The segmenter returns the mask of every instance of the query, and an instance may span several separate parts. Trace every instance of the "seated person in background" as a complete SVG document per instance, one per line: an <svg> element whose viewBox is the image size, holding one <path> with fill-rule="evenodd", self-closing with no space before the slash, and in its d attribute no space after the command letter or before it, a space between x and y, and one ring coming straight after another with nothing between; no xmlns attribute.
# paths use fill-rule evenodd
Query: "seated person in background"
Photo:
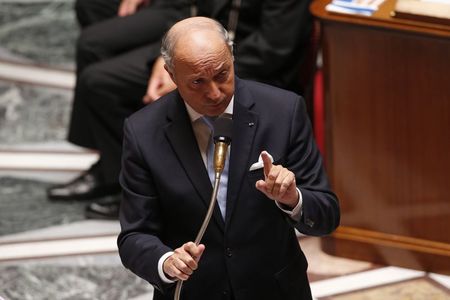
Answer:
<svg viewBox="0 0 450 300"><path fill-rule="evenodd" d="M188 17L195 11L197 15L214 18L234 33L235 69L237 74L243 78L256 80L300 92L299 80L301 63L308 44L312 25L312 18L309 12L309 1L287 0L224 0L220 1L202 0L195 1L167 0L136 1L143 7L136 11L136 5L127 13L120 13L123 17L115 16L117 9L125 6L124 2L104 0L78 0L76 5L78 18L83 27L77 49L77 81L69 133L69 141L80 146L98 150L100 158L89 170L71 182L50 188L48 192L49 198L63 200L98 198L119 192L118 176L120 168L123 123L124 119L146 104L155 100L175 87L163 67L164 63L159 55L160 39L169 26L178 20ZM87 216L97 218L117 218L119 204L117 199L106 202L95 202L87 207ZM115 6L107 3L114 2Z"/></svg>
<svg viewBox="0 0 450 300"><path fill-rule="evenodd" d="M86 148L98 150L100 158L90 169L74 180L66 184L50 187L47 192L48 198L56 200L75 200L90 199L120 193L118 178L120 167L121 142L124 118L144 106L143 97L146 93L149 71L146 63L154 61L159 55L160 41L166 30L184 15L180 7L175 0L153 0L152 2L141 0L76 0L75 11L81 30L77 45L76 58L76 83L68 139L72 143ZM111 203L113 212L118 209Z"/></svg>
<svg viewBox="0 0 450 300"><path fill-rule="evenodd" d="M123 198L120 209L121 232L118 238L119 253L124 266L155 286L153 299L172 300L176 280L185 280L180 299L235 299L306 300L312 299L307 276L307 262L299 246L294 227L304 234L315 235L329 234L338 226L340 216L338 200L330 189L319 152L314 142L304 100L294 93L264 84L238 78L234 73L232 48L226 30L214 20L202 17L184 19L174 25L163 40L162 47L166 68L178 88L154 103L135 113L125 121L121 179ZM193 242L207 211L214 178L208 177L210 155L207 143L203 143L211 133L203 118L219 116L225 112L232 115L232 141L222 183L224 189L219 189L218 202L201 244L197 245ZM249 170L260 156L264 164L259 169ZM273 156L273 163L268 153Z"/></svg>

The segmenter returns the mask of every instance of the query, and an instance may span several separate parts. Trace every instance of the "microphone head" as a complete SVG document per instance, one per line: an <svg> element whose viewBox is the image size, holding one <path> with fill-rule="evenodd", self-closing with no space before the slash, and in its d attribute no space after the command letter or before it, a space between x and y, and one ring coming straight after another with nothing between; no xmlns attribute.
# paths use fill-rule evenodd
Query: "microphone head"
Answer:
<svg viewBox="0 0 450 300"><path fill-rule="evenodd" d="M232 115L227 113L223 113L225 114L220 115L215 121L213 125L214 127L214 141L215 143L219 141L224 142L227 144L231 144L232 134Z"/></svg>

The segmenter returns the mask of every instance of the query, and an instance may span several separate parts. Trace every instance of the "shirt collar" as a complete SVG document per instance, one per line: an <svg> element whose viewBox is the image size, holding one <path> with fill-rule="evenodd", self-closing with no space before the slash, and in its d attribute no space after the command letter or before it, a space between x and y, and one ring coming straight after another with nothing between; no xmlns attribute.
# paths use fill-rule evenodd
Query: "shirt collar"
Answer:
<svg viewBox="0 0 450 300"><path fill-rule="evenodd" d="M185 105L191 121L192 123L196 121L198 119L203 116L203 115L197 112L188 104L184 101L184 103ZM227 107L224 112L225 113L233 114L234 95L233 95Z"/></svg>

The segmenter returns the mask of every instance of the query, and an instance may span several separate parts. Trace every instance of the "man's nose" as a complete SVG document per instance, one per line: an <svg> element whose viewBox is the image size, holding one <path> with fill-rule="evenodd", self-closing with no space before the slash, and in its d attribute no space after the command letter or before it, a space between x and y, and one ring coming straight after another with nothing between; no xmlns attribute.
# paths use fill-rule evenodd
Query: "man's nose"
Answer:
<svg viewBox="0 0 450 300"><path fill-rule="evenodd" d="M208 98L212 100L216 100L221 98L221 93L219 87L216 83L212 82L211 82L208 87L207 94L206 94Z"/></svg>

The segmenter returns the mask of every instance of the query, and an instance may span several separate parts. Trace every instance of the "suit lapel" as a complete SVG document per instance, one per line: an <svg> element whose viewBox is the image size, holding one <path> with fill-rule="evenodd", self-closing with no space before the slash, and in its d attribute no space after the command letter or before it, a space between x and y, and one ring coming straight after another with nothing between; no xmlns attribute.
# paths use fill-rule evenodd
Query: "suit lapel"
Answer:
<svg viewBox="0 0 450 300"><path fill-rule="evenodd" d="M178 159L195 189L206 206L205 210L205 214L209 205L212 192L212 188L207 171L202 160L196 139L192 129L191 122L185 106L179 94L168 115L169 123L166 129L166 135L175 152ZM220 228L223 230L224 224L220 211L216 205L213 216Z"/></svg>
<svg viewBox="0 0 450 300"><path fill-rule="evenodd" d="M228 223L232 216L235 205L240 193L241 186L245 180L245 175L246 175L253 143L257 127L258 115L251 111L254 101L251 95L238 79L236 79L236 86L235 99L233 111L233 127L229 171L229 177L227 195L226 223Z"/></svg>

